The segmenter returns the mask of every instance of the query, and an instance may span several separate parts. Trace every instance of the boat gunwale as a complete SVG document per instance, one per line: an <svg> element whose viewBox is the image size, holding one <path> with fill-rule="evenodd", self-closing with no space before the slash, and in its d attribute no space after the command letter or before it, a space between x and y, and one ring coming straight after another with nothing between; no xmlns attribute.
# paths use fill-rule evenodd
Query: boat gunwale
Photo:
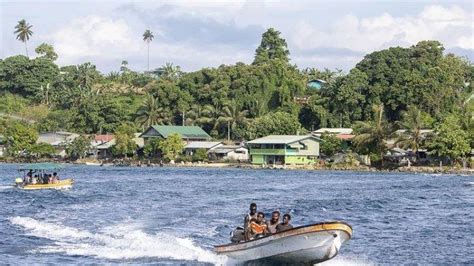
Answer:
<svg viewBox="0 0 474 266"><path fill-rule="evenodd" d="M230 243L221 245L213 246L217 253L225 253L238 251L245 250L250 248L254 248L256 246L244 247L232 250L218 250L231 247L236 247L243 244L246 244L258 241L272 237L280 235L284 235L289 234L288 236L284 236L281 238L292 236L296 236L309 233L319 232L323 232L324 228L324 225L329 225L340 224L349 227L350 231L342 228L338 229L327 229L330 230L338 230L346 232L351 240L352 236L352 227L348 223L341 221L330 221L326 222L323 222L312 224L295 227L291 229L276 233L266 236L259 238L254 239L247 241L235 243ZM297 232L309 227L314 227L316 226L322 226L323 230L308 232L307 231ZM273 240L268 240L271 241Z"/></svg>
<svg viewBox="0 0 474 266"><path fill-rule="evenodd" d="M61 179L59 183L45 184L32 184L22 185L18 187L24 190L29 190L48 189L52 189L65 188L72 187L72 186L75 182L76 181L72 178L69 178L65 179Z"/></svg>

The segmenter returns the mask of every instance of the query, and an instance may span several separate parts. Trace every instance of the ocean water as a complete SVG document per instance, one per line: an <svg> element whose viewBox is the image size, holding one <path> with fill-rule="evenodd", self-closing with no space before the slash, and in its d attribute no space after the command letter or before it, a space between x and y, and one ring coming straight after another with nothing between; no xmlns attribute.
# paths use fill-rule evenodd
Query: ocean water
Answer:
<svg viewBox="0 0 474 266"><path fill-rule="evenodd" d="M353 239L343 245L339 256L323 264L330 265L420 264L474 264L474 176L392 173L227 169L185 168L124 168L68 165L61 173L62 178L73 177L77 182L71 190L24 191L11 187L16 172L16 164L0 164L0 264L147 264L188 265L233 264L225 257L216 255L212 250L213 245L227 243L230 231L241 223L250 203L255 201L261 210L268 214L275 209L292 214L294 226L330 220L343 220L352 225L354 232Z"/></svg>

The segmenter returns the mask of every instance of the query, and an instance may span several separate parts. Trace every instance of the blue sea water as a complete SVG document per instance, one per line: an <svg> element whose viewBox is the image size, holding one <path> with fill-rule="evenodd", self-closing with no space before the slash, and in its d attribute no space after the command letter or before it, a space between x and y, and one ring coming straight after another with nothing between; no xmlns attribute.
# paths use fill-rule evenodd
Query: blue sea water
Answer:
<svg viewBox="0 0 474 266"><path fill-rule="evenodd" d="M407 264L474 264L474 176L392 173L268 170L192 168L124 168L68 165L61 173L62 177L73 177L77 182L71 190L23 191L12 187L17 165L0 163L0 264L167 264L229 264L228 260L213 253L213 245L227 243L230 230L241 223L250 202L256 202L261 210L268 214L275 209L292 214L295 226L330 220L343 220L352 225L354 232L353 239L343 246L339 255L326 264L333 265Z"/></svg>

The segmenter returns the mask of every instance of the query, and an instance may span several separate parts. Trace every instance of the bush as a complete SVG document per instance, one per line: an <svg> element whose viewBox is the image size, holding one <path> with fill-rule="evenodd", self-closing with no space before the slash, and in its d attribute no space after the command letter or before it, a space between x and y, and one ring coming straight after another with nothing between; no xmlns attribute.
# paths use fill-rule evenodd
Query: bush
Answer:
<svg viewBox="0 0 474 266"><path fill-rule="evenodd" d="M192 159L193 162L202 161L207 161L208 157L207 158L207 153L205 149L197 149L195 153L193 154Z"/></svg>

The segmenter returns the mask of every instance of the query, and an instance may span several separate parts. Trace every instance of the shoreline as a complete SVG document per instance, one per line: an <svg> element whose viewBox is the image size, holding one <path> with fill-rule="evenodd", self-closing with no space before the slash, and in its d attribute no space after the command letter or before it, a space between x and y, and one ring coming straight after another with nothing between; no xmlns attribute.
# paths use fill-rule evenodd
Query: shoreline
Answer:
<svg viewBox="0 0 474 266"><path fill-rule="evenodd" d="M255 165L247 163L203 162L186 163L182 162L173 164L169 163L161 165L158 163L152 163L148 164L141 161L130 161L129 164L115 165L111 162L101 163L100 161L84 160L73 161L61 160L42 160L31 162L32 161L12 160L1 160L0 164L4 163L19 164L46 162L77 165L99 166L108 167L159 167L196 168L230 168L272 170L297 170L320 171L347 171L370 172L385 172L416 173L443 174L455 174L474 175L474 169L463 169L445 166L441 168L440 167L422 166L413 166L409 167L405 166L392 169L379 169L375 167L364 166L332 166L310 165L277 165L267 166Z"/></svg>

